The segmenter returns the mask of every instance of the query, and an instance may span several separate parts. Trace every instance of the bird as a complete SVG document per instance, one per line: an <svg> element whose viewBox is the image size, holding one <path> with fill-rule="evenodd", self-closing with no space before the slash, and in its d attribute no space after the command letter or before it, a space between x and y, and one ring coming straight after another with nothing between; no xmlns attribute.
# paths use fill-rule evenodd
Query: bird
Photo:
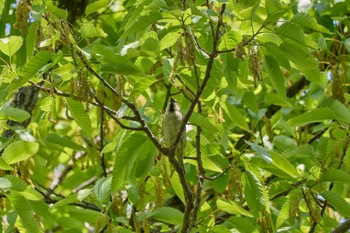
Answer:
<svg viewBox="0 0 350 233"><path fill-rule="evenodd" d="M178 133L181 129L181 127L183 119L179 106L176 100L172 98L171 97L165 113L163 125L163 131L165 144L167 147L171 147L174 143L176 139ZM183 131L181 135L180 139L177 145L176 144L175 154L177 161L182 165L183 165L183 161L185 148L186 144L186 135L185 130Z"/></svg>

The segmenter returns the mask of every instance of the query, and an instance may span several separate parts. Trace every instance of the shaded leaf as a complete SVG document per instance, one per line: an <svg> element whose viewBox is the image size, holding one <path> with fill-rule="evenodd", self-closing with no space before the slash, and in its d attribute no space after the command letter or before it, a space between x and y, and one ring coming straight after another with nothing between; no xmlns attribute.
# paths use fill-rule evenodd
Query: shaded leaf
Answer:
<svg viewBox="0 0 350 233"><path fill-rule="evenodd" d="M68 104L68 108L71 114L75 121L86 133L91 134L91 129L92 131L91 125L91 121L89 116L87 112L86 112L82 103L78 101L74 100L70 98L66 98L67 104Z"/></svg>
<svg viewBox="0 0 350 233"><path fill-rule="evenodd" d="M152 212L148 214L149 217L169 224L181 226L183 221L183 217L184 217L182 212L174 208L168 207L163 207L158 210Z"/></svg>
<svg viewBox="0 0 350 233"><path fill-rule="evenodd" d="M96 197L100 204L108 204L110 199L111 189L112 176L108 177L105 177L97 181L93 189L93 191Z"/></svg>
<svg viewBox="0 0 350 233"><path fill-rule="evenodd" d="M271 56L265 56L265 66L270 79L273 85L277 92L282 98L286 97L286 91L284 79L282 71L280 69L278 62Z"/></svg>

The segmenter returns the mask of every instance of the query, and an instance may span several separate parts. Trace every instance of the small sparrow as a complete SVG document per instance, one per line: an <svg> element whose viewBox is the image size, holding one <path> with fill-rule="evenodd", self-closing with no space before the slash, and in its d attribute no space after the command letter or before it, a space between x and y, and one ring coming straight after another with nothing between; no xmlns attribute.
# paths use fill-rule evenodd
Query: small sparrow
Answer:
<svg viewBox="0 0 350 233"><path fill-rule="evenodd" d="M166 146L168 147L172 146L176 139L178 131L179 131L182 123L182 115L179 108L178 103L172 98L170 98L170 101L165 113L163 128L164 137ZM183 160L186 143L186 136L185 132L183 132L175 150L175 155L177 159L180 164L183 164Z"/></svg>

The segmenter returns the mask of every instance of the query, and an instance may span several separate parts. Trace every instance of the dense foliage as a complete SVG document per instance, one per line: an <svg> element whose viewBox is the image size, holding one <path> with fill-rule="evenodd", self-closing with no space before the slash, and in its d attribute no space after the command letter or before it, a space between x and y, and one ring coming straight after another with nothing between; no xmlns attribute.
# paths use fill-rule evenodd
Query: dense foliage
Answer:
<svg viewBox="0 0 350 233"><path fill-rule="evenodd" d="M350 228L350 148L349 74L350 28L350 2L328 0L299 3L295 1L255 0L172 1L168 0L58 0L0 0L0 134L0 198L1 232L294 232L344 232ZM187 138L184 164L176 160L174 153L176 144L167 149L162 138L162 123L165 109L170 97L175 98L181 106Z"/></svg>

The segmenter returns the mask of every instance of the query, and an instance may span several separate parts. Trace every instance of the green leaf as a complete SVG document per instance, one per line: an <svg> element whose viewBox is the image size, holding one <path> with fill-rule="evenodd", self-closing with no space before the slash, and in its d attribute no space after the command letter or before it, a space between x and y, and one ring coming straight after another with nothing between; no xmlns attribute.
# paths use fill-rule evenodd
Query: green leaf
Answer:
<svg viewBox="0 0 350 233"><path fill-rule="evenodd" d="M136 99L142 94L153 84L158 81L159 80L157 80L150 76L143 76L145 77L140 77L133 86L134 86L133 91L132 89L132 94L130 95L130 99Z"/></svg>
<svg viewBox="0 0 350 233"><path fill-rule="evenodd" d="M138 17L133 24L129 25L129 26L125 31L123 35L123 37L126 37L134 33L146 31L144 30L148 28L148 26L149 26L154 23L163 18L161 13L158 8L157 10L151 11L149 13Z"/></svg>
<svg viewBox="0 0 350 233"><path fill-rule="evenodd" d="M13 170L13 169L10 165L5 162L2 156L0 156L0 170Z"/></svg>
<svg viewBox="0 0 350 233"><path fill-rule="evenodd" d="M14 108L9 106L4 105L0 110L0 119L7 120L12 120L20 123L30 118L31 116L28 112L18 108Z"/></svg>
<svg viewBox="0 0 350 233"><path fill-rule="evenodd" d="M104 61L102 64L101 71L114 74L126 75L143 76L144 76L143 72L136 65L129 61L129 60L126 56L122 56L118 55L107 47L105 46L99 45L95 45L94 47L93 45L92 53L103 61Z"/></svg>
<svg viewBox="0 0 350 233"><path fill-rule="evenodd" d="M236 203L231 201L221 200L223 199L218 199L216 202L218 209L226 212L230 214L237 215L244 215L249 217L253 217L253 215Z"/></svg>
<svg viewBox="0 0 350 233"><path fill-rule="evenodd" d="M289 42L293 43L296 42L302 45L304 45L305 41L305 37L302 29L299 25L289 22L283 24L277 29L276 33L281 37L287 42L291 41Z"/></svg>
<svg viewBox="0 0 350 233"><path fill-rule="evenodd" d="M239 59L235 58L234 57L232 54L228 53L223 53L225 54L220 55L223 65L223 74L224 74L226 79L229 86L232 90L236 90L237 86L237 77L238 67L240 62Z"/></svg>
<svg viewBox="0 0 350 233"><path fill-rule="evenodd" d="M8 179L4 178L0 178L0 191L1 193L6 192L10 189L12 185L10 181Z"/></svg>
<svg viewBox="0 0 350 233"><path fill-rule="evenodd" d="M279 0L266 0L265 3L266 10L268 14L269 15L270 15L275 12L279 10L283 7Z"/></svg>
<svg viewBox="0 0 350 233"><path fill-rule="evenodd" d="M248 132L250 131L249 127L244 117L238 109L232 105L227 101L226 100L226 104L223 106L227 114L232 121L234 123L239 127L244 130Z"/></svg>
<svg viewBox="0 0 350 233"><path fill-rule="evenodd" d="M279 154L275 152L271 151L272 164L274 165L284 172L289 175L293 178L296 178L300 176L295 168L286 158Z"/></svg>
<svg viewBox="0 0 350 233"><path fill-rule="evenodd" d="M208 131L214 134L218 133L218 128L213 125L208 119L208 118L203 116L200 114L196 112L193 112L190 118L190 122L195 125L199 126Z"/></svg>
<svg viewBox="0 0 350 233"><path fill-rule="evenodd" d="M343 197L342 197L337 193L333 191L327 190L320 194L335 208L335 209L341 216L346 217L350 217L350 205L348 202L347 203Z"/></svg>
<svg viewBox="0 0 350 233"><path fill-rule="evenodd" d="M43 198L41 194L32 187L28 185L24 191L13 191L11 192L16 192L18 194L22 196L28 200L37 201L42 200L42 198Z"/></svg>
<svg viewBox="0 0 350 233"><path fill-rule="evenodd" d="M180 36L180 32L176 31L177 32L170 32L165 35L159 42L160 50L163 50L168 48L174 45L177 41Z"/></svg>
<svg viewBox="0 0 350 233"><path fill-rule="evenodd" d="M5 2L5 0L0 0L0 20L2 15L2 14Z"/></svg>
<svg viewBox="0 0 350 233"><path fill-rule="evenodd" d="M327 97L323 99L320 104L320 107L327 107L333 111L335 120L336 120L350 124L350 110L343 104L337 100L330 98Z"/></svg>
<svg viewBox="0 0 350 233"><path fill-rule="evenodd" d="M87 16L98 11L99 10L106 7L110 4L111 1L109 0L98 0L100 1L96 1L88 5L85 10L85 15Z"/></svg>
<svg viewBox="0 0 350 233"><path fill-rule="evenodd" d="M276 229L277 229L283 224L290 218L290 211L289 213L290 207L290 203L289 198L288 198L283 205L278 215L276 223Z"/></svg>
<svg viewBox="0 0 350 233"><path fill-rule="evenodd" d="M83 38L98 37L107 37L107 34L100 28L96 27L91 23L84 23L80 29L80 32Z"/></svg>
<svg viewBox="0 0 350 233"><path fill-rule="evenodd" d="M268 163L272 163L271 155L266 151L266 149L256 144L245 140L245 141L249 146L250 144L251 149L255 151L258 155L260 155L262 159L263 159Z"/></svg>
<svg viewBox="0 0 350 233"><path fill-rule="evenodd" d="M321 122L327 120L331 120L335 118L333 111L328 108L318 108L302 114L298 116L294 117L289 120L288 121L288 125L295 127L296 126L300 126L315 122Z"/></svg>
<svg viewBox="0 0 350 233"><path fill-rule="evenodd" d="M108 177L104 177L98 180L95 185L93 189L93 191L97 199L101 205L104 204L108 205L108 204L110 200L111 188L112 176Z"/></svg>
<svg viewBox="0 0 350 233"><path fill-rule="evenodd" d="M79 201L78 198L78 193L74 193L72 194L71 194L64 198L60 200L50 207L51 209L59 207L68 205Z"/></svg>
<svg viewBox="0 0 350 233"><path fill-rule="evenodd" d="M8 145L5 149L2 156L4 160L7 164L11 164L19 162L24 160L32 156L37 153L39 146L39 144L35 142L21 141L17 141Z"/></svg>
<svg viewBox="0 0 350 233"><path fill-rule="evenodd" d="M7 197L10 201L14 208L17 212L23 225L27 231L27 232L32 233L38 233L43 232L39 225L39 224L33 213L33 210L29 201L24 198L24 197L20 195L15 193L10 193L12 194Z"/></svg>
<svg viewBox="0 0 350 233"><path fill-rule="evenodd" d="M262 203L263 194L263 190L262 186L260 182L254 173L248 170L246 170L242 175L242 181L244 194L246 198L247 203L251 211L254 215L254 216L258 216L259 211L263 209L264 209Z"/></svg>
<svg viewBox="0 0 350 233"><path fill-rule="evenodd" d="M279 95L283 98L287 97L286 96L286 92L285 83L282 71L280 69L278 62L271 56L265 56L265 66L270 79L274 87Z"/></svg>
<svg viewBox="0 0 350 233"><path fill-rule="evenodd" d="M9 37L0 39L0 51L7 55L7 56L12 57L21 47L23 43L23 39L21 37L17 36L11 36Z"/></svg>
<svg viewBox="0 0 350 233"><path fill-rule="evenodd" d="M158 210L152 212L148 214L149 217L159 221L170 224L175 225L181 226L183 221L184 216L182 212L174 208L168 207L163 207Z"/></svg>
<svg viewBox="0 0 350 233"><path fill-rule="evenodd" d="M228 218L223 225L225 225L227 228L232 229L232 228L236 229L241 233L254 233L258 232L255 225L250 221L247 220L247 218L232 216ZM232 232L231 230L230 232Z"/></svg>
<svg viewBox="0 0 350 233"><path fill-rule="evenodd" d="M86 112L82 103L77 101L70 98L66 98L67 104L68 104L68 108L71 114L75 121L86 133L91 134L91 129L92 131L91 125L91 121L87 112Z"/></svg>
<svg viewBox="0 0 350 233"><path fill-rule="evenodd" d="M57 7L54 5L53 5L51 1L46 1L46 10L52 14L53 15L61 19L62 19L66 20L68 17L68 11Z"/></svg>
<svg viewBox="0 0 350 233"><path fill-rule="evenodd" d="M350 183L350 175L349 173L342 170L336 169L338 170L333 169L335 170L327 170L322 173L322 181L329 182L335 182Z"/></svg>
<svg viewBox="0 0 350 233"><path fill-rule="evenodd" d="M318 63L315 58L310 54L312 53L308 53L305 51L306 47L304 50L295 45L291 43L290 43L285 42L281 43L280 48L286 58L293 62L294 64L298 66L299 69L305 70L310 69L314 69L318 67Z"/></svg>
<svg viewBox="0 0 350 233"><path fill-rule="evenodd" d="M143 156L148 156L151 152L152 154L155 152L149 150L149 144L151 143L147 137L142 134L134 133L125 138L121 145L119 147L115 161L113 170L112 187L112 192L117 191L122 188L126 180L128 180L131 174L131 171L135 171L135 162L137 158L141 156L141 154L147 154Z"/></svg>
<svg viewBox="0 0 350 233"><path fill-rule="evenodd" d="M295 15L294 15L291 21L302 26L309 28L313 30L318 31L324 33L332 34L328 29L318 24L315 18L312 16L308 14L303 13L299 13Z"/></svg>
<svg viewBox="0 0 350 233"><path fill-rule="evenodd" d="M71 148L75 150L84 151L86 151L86 148L76 143L69 137L65 136L61 136L57 134L49 134L46 139L47 141L48 142L60 145L60 146L65 147Z"/></svg>
<svg viewBox="0 0 350 233"><path fill-rule="evenodd" d="M42 52L38 52L35 56L31 57L29 61L26 63L24 67L21 71L18 78L13 80L7 88L8 91L11 91L16 90L25 84L30 79L38 73L40 69L41 69L46 65L48 64L52 57L51 53L47 51L40 51Z"/></svg>
<svg viewBox="0 0 350 233"><path fill-rule="evenodd" d="M172 188L173 188L173 190L178 197L184 204L186 203L183 190L178 174L175 172L171 178L170 180Z"/></svg>

